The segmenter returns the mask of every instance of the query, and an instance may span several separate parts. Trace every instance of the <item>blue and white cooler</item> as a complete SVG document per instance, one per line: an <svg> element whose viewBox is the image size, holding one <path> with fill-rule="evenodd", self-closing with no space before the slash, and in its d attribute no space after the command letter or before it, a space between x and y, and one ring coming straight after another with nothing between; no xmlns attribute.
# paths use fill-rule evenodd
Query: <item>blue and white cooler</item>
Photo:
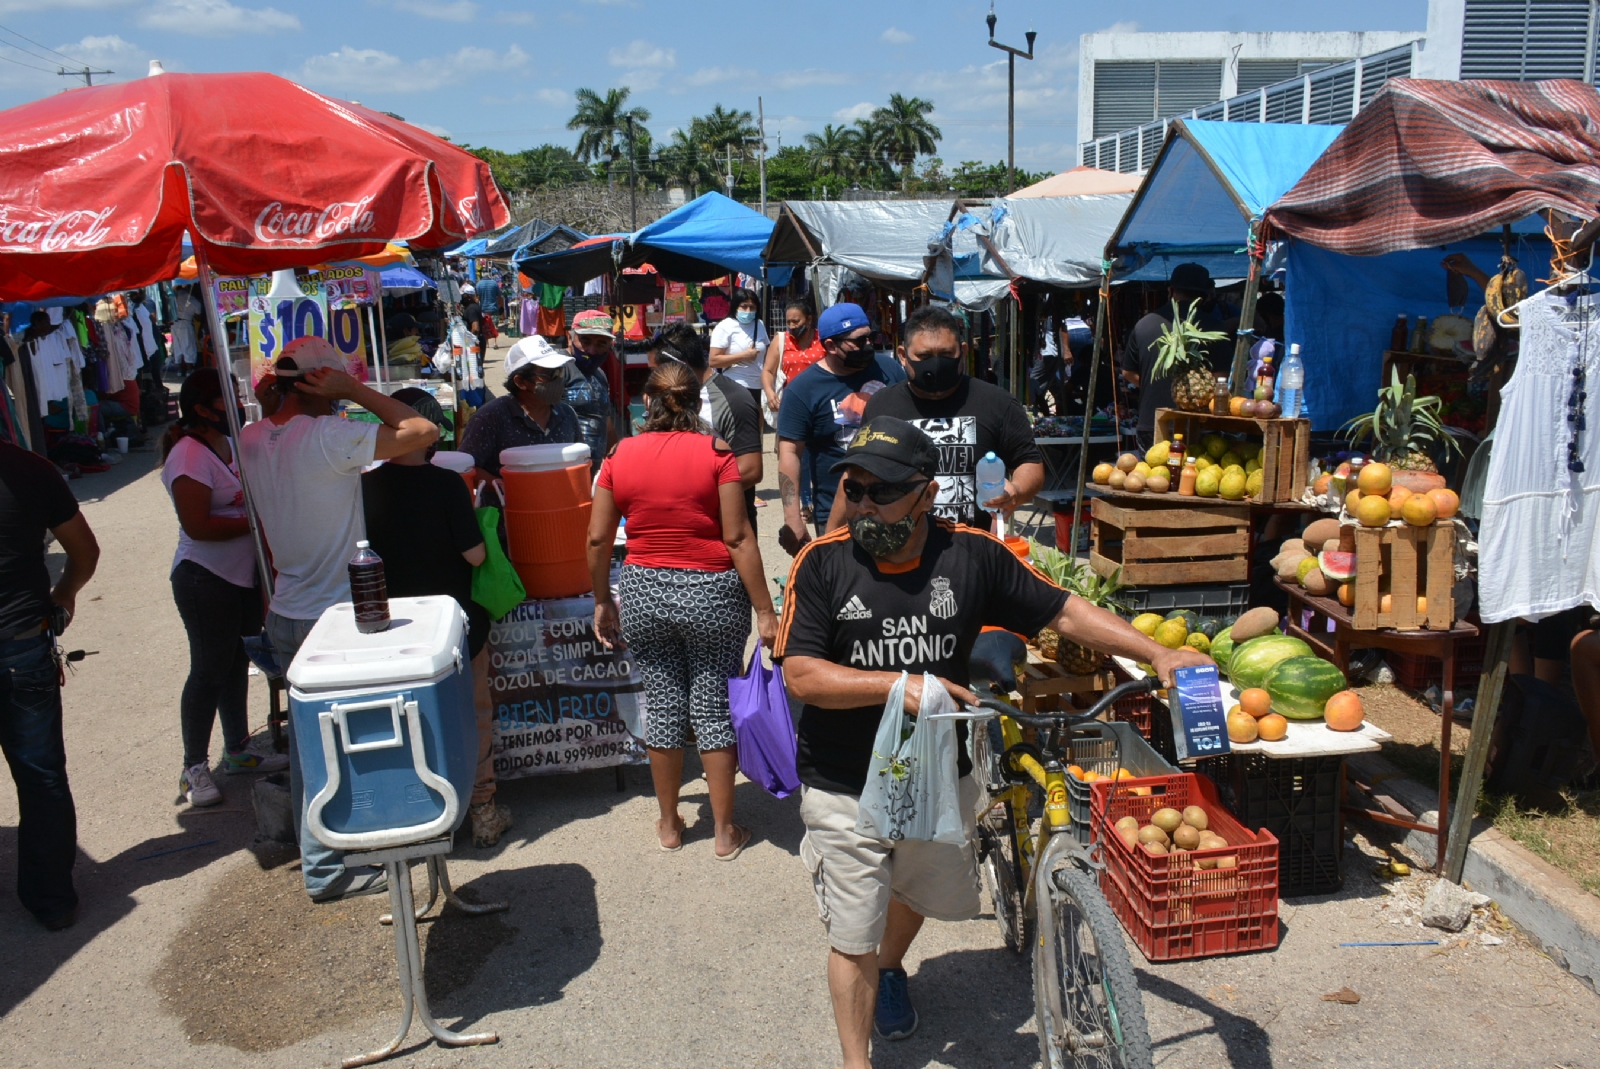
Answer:
<svg viewBox="0 0 1600 1069"><path fill-rule="evenodd" d="M391 628L376 634L359 633L351 603L329 607L317 622L289 668L290 707L307 805L305 821L315 838L339 850L372 850L435 838L453 832L465 816L475 779L478 745L467 644L467 617L453 597L390 598Z"/></svg>

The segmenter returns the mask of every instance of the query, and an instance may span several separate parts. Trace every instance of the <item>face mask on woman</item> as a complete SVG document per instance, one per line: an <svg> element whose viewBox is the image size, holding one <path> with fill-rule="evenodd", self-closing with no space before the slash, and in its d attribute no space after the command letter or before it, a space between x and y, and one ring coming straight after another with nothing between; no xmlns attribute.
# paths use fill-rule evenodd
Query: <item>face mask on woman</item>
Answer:
<svg viewBox="0 0 1600 1069"><path fill-rule="evenodd" d="M748 326L754 323L756 318L756 313L752 310L744 310L742 309L736 312L736 320L742 325Z"/></svg>

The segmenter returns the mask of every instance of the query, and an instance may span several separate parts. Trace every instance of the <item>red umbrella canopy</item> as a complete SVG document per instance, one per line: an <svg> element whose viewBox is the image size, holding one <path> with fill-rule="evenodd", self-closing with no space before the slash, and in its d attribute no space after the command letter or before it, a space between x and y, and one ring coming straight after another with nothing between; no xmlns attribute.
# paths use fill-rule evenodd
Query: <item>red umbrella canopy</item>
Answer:
<svg viewBox="0 0 1600 1069"><path fill-rule="evenodd" d="M425 131L352 103L330 99L270 73L166 74L105 86L72 90L0 113L0 300L35 300L137 287L171 277L186 229L215 270L228 274L248 274L379 253L390 240L405 240L421 247L443 247L504 225L510 214L485 162Z"/></svg>

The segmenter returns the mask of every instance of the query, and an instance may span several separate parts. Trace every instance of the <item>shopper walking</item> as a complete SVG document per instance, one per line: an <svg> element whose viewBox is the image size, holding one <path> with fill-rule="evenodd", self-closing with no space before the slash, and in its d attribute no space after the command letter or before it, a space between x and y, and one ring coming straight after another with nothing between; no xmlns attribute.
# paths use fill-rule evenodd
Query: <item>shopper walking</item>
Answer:
<svg viewBox="0 0 1600 1069"><path fill-rule="evenodd" d="M632 649L650 699L645 737L660 814L655 827L662 850L681 850L685 825L677 811L685 744L691 726L709 783L715 830L715 858L730 861L738 857L752 833L734 822L735 739L729 715L728 679L739 674L754 604L760 638L770 645L777 623L754 532L747 520L736 461L724 442L710 435L699 417L701 382L688 365L669 361L654 369L645 387L647 417L642 433L624 440L602 467L595 493L588 543L588 560L595 588L595 633L609 649L622 640ZM621 572L621 611L610 593L610 562L619 518L627 519L628 559Z"/></svg>
<svg viewBox="0 0 1600 1069"><path fill-rule="evenodd" d="M598 310L588 310L575 315L569 339L569 352L573 360L564 370L566 385L565 401L577 415L582 432L581 440L590 445L592 462L595 472L618 438L618 421L607 370L620 375L622 366L615 358L615 340L610 313Z"/></svg>
<svg viewBox="0 0 1600 1069"><path fill-rule="evenodd" d="M762 401L763 356L770 342L767 330L759 318L760 298L753 291L741 288L733 291L731 314L716 325L710 337L710 364L751 393L758 406Z"/></svg>
<svg viewBox="0 0 1600 1069"><path fill-rule="evenodd" d="M762 388L769 420L775 427L784 386L825 355L825 350L816 330L816 320L808 303L801 298L787 303L785 310L785 331L778 334L768 346L762 372ZM809 504L809 488L805 492Z"/></svg>
<svg viewBox="0 0 1600 1069"><path fill-rule="evenodd" d="M763 477L763 441L760 411L756 403L745 390L726 376L716 373L709 365L705 340L688 324L674 324L666 327L652 338L647 356L652 369L666 362L677 361L689 367L701 383L699 417L709 428L711 434L725 442L735 457L744 491L747 513L752 529L756 529L756 489Z"/></svg>
<svg viewBox="0 0 1600 1069"><path fill-rule="evenodd" d="M289 343L271 372L258 382L256 393L268 415L241 431L239 453L277 573L265 625L280 665L286 670L325 609L351 598L347 566L365 532L359 473L376 459L388 459L424 448L438 439L437 427L402 403L355 381L343 368L343 357L323 338L308 336ZM289 722L291 796L298 818L303 878L309 896L319 902L381 891L388 887L381 868L345 869L342 853L319 843L306 827L304 794L293 718ZM335 400L351 400L382 420L382 425L338 418L331 407Z"/></svg>
<svg viewBox="0 0 1600 1069"><path fill-rule="evenodd" d="M468 651L473 668L474 696L478 733L478 769L468 812L474 846L492 847L513 822L509 808L495 804L491 714L486 646L490 621L488 610L471 598L472 570L486 560L486 547L466 484L458 474L429 463L437 445L431 445L397 457L361 477L367 539L372 549L384 560L387 591L390 597L452 596L468 615ZM447 418L437 400L424 389L409 387L391 395L442 429Z"/></svg>
<svg viewBox="0 0 1600 1069"><path fill-rule="evenodd" d="M162 480L172 500L181 528L170 574L174 600L188 637L190 666L179 704L183 757L180 791L196 808L217 804L223 798L211 774L209 750L213 725L220 716L224 745L222 769L228 773L281 771L289 767L286 754L259 754L248 749L248 660L242 638L259 634L264 620L255 556L233 444L228 435L221 381L215 369L205 368L188 375L179 392L180 416L162 439Z"/></svg>
<svg viewBox="0 0 1600 1069"><path fill-rule="evenodd" d="M17 791L18 810L16 891L23 905L50 931L74 924L79 901L71 878L76 856L76 816L67 773L63 733L60 668L54 656L54 639L62 634L73 618L77 595L93 576L99 556L99 545L60 472L47 459L8 443L0 443L0 742ZM60 580L52 588L46 561L47 531L67 554Z"/></svg>

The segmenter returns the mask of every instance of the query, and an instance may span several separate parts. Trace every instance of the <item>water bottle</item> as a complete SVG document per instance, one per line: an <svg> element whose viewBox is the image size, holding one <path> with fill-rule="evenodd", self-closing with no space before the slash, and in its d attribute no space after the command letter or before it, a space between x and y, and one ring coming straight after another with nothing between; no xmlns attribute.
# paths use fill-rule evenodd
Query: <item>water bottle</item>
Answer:
<svg viewBox="0 0 1600 1069"><path fill-rule="evenodd" d="M358 553L349 561L348 570L357 629L360 633L367 634L385 631L391 626L383 561L370 547L369 541L357 542Z"/></svg>
<svg viewBox="0 0 1600 1069"><path fill-rule="evenodd" d="M1005 491L1005 464L990 450L977 464L976 476L978 484L978 503L982 508L985 503L1003 495Z"/></svg>
<svg viewBox="0 0 1600 1069"><path fill-rule="evenodd" d="M1289 354L1281 369L1279 377L1280 399L1283 418L1292 419L1299 418L1303 405L1303 390L1305 378L1305 371L1298 344L1291 344Z"/></svg>

